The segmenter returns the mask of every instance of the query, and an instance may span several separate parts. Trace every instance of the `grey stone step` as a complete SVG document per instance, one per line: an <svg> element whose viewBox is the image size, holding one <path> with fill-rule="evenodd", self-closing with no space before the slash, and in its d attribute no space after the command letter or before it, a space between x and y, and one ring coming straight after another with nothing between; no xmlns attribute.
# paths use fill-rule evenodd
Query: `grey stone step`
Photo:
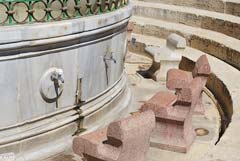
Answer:
<svg viewBox="0 0 240 161"><path fill-rule="evenodd" d="M235 38L240 39L240 17L214 12L192 8L181 6L170 5L164 4L147 2L133 1L134 7L133 13L135 16L139 16L151 18L172 22L183 24L190 26L197 27L214 31L222 33Z"/></svg>
<svg viewBox="0 0 240 161"><path fill-rule="evenodd" d="M240 1L236 0L140 0L146 2L151 2L165 4L175 5L180 6L184 6L194 8L211 11L223 13L238 16L240 16Z"/></svg>
<svg viewBox="0 0 240 161"><path fill-rule="evenodd" d="M136 33L150 36L154 36L158 38L162 38L166 39L168 35L172 33L176 33L181 35L186 38L189 46L216 57L239 69L240 69L240 40L230 37L220 33L209 30L193 27L188 26L181 24L176 23L172 23L160 20L153 19L141 17L133 16L130 22L134 24L133 32Z"/></svg>

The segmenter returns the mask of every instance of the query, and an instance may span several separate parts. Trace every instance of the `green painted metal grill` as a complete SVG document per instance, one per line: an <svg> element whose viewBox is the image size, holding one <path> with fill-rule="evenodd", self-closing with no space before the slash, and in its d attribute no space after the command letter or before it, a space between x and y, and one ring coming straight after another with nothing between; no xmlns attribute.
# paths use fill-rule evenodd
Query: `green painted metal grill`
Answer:
<svg viewBox="0 0 240 161"><path fill-rule="evenodd" d="M56 21L70 19L83 17L87 16L100 14L113 11L120 8L125 6L129 3L128 0L97 0L93 1L89 0L0 0L0 26L6 25L19 24L31 23L38 22L43 22Z"/></svg>

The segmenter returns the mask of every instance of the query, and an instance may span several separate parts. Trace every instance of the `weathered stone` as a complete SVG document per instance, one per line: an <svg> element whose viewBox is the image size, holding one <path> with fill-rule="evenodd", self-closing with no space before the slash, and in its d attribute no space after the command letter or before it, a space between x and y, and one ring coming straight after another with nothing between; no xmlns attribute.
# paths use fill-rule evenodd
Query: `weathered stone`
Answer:
<svg viewBox="0 0 240 161"><path fill-rule="evenodd" d="M185 87L192 81L193 77L191 72L184 71L179 69L170 69L167 73L167 79L166 84L167 88L171 90L175 90L180 89Z"/></svg>
<svg viewBox="0 0 240 161"><path fill-rule="evenodd" d="M136 114L127 118L111 123L107 128L90 133L83 136L76 137L73 142L73 149L76 154L83 156L89 161L145 161L147 152L149 147L149 139L153 129L155 126L155 117L153 111L147 111L142 113Z"/></svg>
<svg viewBox="0 0 240 161"><path fill-rule="evenodd" d="M227 14L231 14L236 16L240 16L240 5L239 1L234 1L236 2L232 1L231 3L231 0L230 0L226 2L226 9L225 10Z"/></svg>
<svg viewBox="0 0 240 161"><path fill-rule="evenodd" d="M193 73L187 72L181 70L173 69L168 72L168 79L169 83L167 83L168 88L177 90L175 94L168 92L159 92L148 101L141 107L141 111L149 110L150 109L154 111L156 117L157 123L155 131L153 133L151 140L151 145L162 149L180 152L187 152L191 145L195 136L192 126L192 115L195 109L196 108L200 108L199 106L203 107L202 102L202 91L206 83L208 75L210 74L210 66L207 59L206 55L202 55L197 61Z"/></svg>
<svg viewBox="0 0 240 161"><path fill-rule="evenodd" d="M219 12L224 12L224 7L225 1L223 0L203 0L205 1L199 0L144 0L142 1L149 2L162 3L164 4L175 5L188 7L201 9L204 10Z"/></svg>
<svg viewBox="0 0 240 161"><path fill-rule="evenodd" d="M172 24L167 23L164 21L159 21L154 19L150 19L141 17L133 17L132 20L136 23L134 29L134 33L147 35L148 36L153 36L157 38L161 38L166 39L168 35L172 33L176 33L186 38L188 42L188 46L199 50L203 52L214 56L230 64L239 69L240 69L240 49L238 43L239 45L239 40L235 39L232 38L223 34L220 34L216 32L214 32L203 30L199 28L193 28L185 25L172 23ZM236 28L235 27L235 31L240 30L240 27ZM227 55L232 55L232 57L227 57ZM139 30L135 30L136 27ZM141 23L141 26L138 24ZM236 35L240 35L240 34L236 34Z"/></svg>
<svg viewBox="0 0 240 161"><path fill-rule="evenodd" d="M240 39L239 29L240 25L238 18L234 19L231 16L222 14L221 18L218 17L220 17L218 13L212 12L208 12L200 10L185 8L186 7L176 6L172 7L168 5L164 5L160 3L157 4L145 2L134 1L135 6L134 9L134 13L136 16L140 16L152 18L167 21L173 23L178 23L183 24L194 27L199 27L205 29L214 31L222 33L235 38ZM229 5L228 9L229 13L239 14L239 11L236 9L239 9L239 1L235 6L230 7Z"/></svg>
<svg viewBox="0 0 240 161"><path fill-rule="evenodd" d="M152 109L155 113L156 119L156 127L151 137L151 146L166 150L186 153L189 149L195 138L195 133L192 126L192 115L200 95L203 87L201 84L201 78L194 78L187 87L180 90L178 96L174 94L167 92L160 92L158 93L141 107L141 111Z"/></svg>
<svg viewBox="0 0 240 161"><path fill-rule="evenodd" d="M207 56L206 55L202 55L197 61L193 70L193 77L201 77L202 75L206 75L206 76L210 75L211 71L211 69L209 63L207 59Z"/></svg>
<svg viewBox="0 0 240 161"><path fill-rule="evenodd" d="M166 80L166 75L168 70L174 68L178 69L179 64L181 60L182 54L182 53L186 47L186 40L182 37L176 34L171 34L167 39L167 45L163 47L149 46L145 48L145 51L151 55L152 55L153 59L153 65L151 66L156 66L156 64L160 63L159 68L154 68L154 70L156 71L150 71L148 72L153 73L154 76L153 77L158 81L162 80ZM150 68L150 70L153 69L153 68Z"/></svg>
<svg viewBox="0 0 240 161"><path fill-rule="evenodd" d="M174 34L169 35L169 37L167 39L167 45L169 48L180 49L185 49L187 45L186 44L186 39L178 35L173 33Z"/></svg>
<svg viewBox="0 0 240 161"><path fill-rule="evenodd" d="M179 89L188 87L193 77L194 78L199 78L200 80L200 84L203 88L205 86L209 75L210 75L211 71L211 69L207 58L206 55L201 55L203 56L200 56L196 63L192 73L186 71L174 69L170 70L169 71L167 75L167 88L171 90L176 90L176 93L179 94ZM202 101L202 94L200 94L198 101L197 99L197 104L195 109L195 113L198 114L204 114L205 112L204 107Z"/></svg>

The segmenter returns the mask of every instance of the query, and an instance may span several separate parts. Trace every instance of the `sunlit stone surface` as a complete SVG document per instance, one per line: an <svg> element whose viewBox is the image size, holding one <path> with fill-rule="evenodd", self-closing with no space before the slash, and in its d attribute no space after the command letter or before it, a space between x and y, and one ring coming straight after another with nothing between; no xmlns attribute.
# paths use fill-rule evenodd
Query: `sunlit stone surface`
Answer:
<svg viewBox="0 0 240 161"><path fill-rule="evenodd" d="M132 7L130 4L114 11L100 15L98 15L69 20L28 24L5 26L0 26L0 68L2 71L0 75L0 86L1 96L0 100L2 109L0 116L0 154L12 152L17 160L41 160L57 154L72 146L72 135L82 132L88 132L104 126L116 119L120 118L126 113L131 96L127 83L126 73L124 71L124 59L127 49L126 30ZM19 3L16 11L16 16L21 19L25 16L23 14L24 7L23 3ZM58 16L56 11L53 16Z"/></svg>

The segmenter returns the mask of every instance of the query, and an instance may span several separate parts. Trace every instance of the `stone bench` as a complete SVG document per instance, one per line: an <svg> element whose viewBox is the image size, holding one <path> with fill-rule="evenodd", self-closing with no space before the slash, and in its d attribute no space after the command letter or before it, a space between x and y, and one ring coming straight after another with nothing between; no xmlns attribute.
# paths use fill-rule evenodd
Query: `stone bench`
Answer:
<svg viewBox="0 0 240 161"><path fill-rule="evenodd" d="M152 73L154 79L157 81L164 80L162 81L166 80L166 75L168 70L173 68L178 69L182 56L182 54L186 47L186 40L182 37L176 34L171 34L167 39L167 43L165 47L147 46L145 49L145 51L150 54L153 58L153 64L149 71L151 73Z"/></svg>
<svg viewBox="0 0 240 161"><path fill-rule="evenodd" d="M155 117L153 111L144 111L146 112L139 113L124 119L111 123L107 128L90 133L83 136L76 137L73 141L73 151L77 154L83 157L89 161L146 161L146 154L149 148L149 142L150 136L155 126Z"/></svg>
<svg viewBox="0 0 240 161"><path fill-rule="evenodd" d="M192 72L185 71L177 69L170 69L167 74L167 80L166 85L168 89L173 90L175 90L177 94L180 88L188 87L189 83L195 78L201 78L201 86L205 87L209 74L210 76L211 71L209 63L206 55L203 55L199 57L199 58L196 62L195 66ZM197 102L194 113L197 114L204 114L205 112L204 107L202 101L202 91L200 96Z"/></svg>
<svg viewBox="0 0 240 161"><path fill-rule="evenodd" d="M196 104L196 101L200 94L202 89L198 84L201 80L198 78L193 79L188 88L184 88L180 91L178 95L176 95L170 92L159 92L148 101L141 107L140 111L151 110L155 111L156 121L156 127L151 137L150 142L151 146L153 147L176 152L186 153L189 149L194 140L195 136L195 132L192 126L192 116L194 108Z"/></svg>
<svg viewBox="0 0 240 161"><path fill-rule="evenodd" d="M159 92L155 95L149 100L142 105L140 111L145 111L150 110L154 111L156 119L156 127L151 137L151 146L166 150L174 151L179 152L186 153L189 149L195 138L195 133L192 126L192 116L195 110L198 106L201 99L202 91L205 86L208 74L210 74L210 67L207 60L206 55L202 55L198 60L193 71L192 75L188 72L186 72L174 69L170 70L168 74L167 86L171 89L176 89L175 94L170 91L163 91Z"/></svg>

